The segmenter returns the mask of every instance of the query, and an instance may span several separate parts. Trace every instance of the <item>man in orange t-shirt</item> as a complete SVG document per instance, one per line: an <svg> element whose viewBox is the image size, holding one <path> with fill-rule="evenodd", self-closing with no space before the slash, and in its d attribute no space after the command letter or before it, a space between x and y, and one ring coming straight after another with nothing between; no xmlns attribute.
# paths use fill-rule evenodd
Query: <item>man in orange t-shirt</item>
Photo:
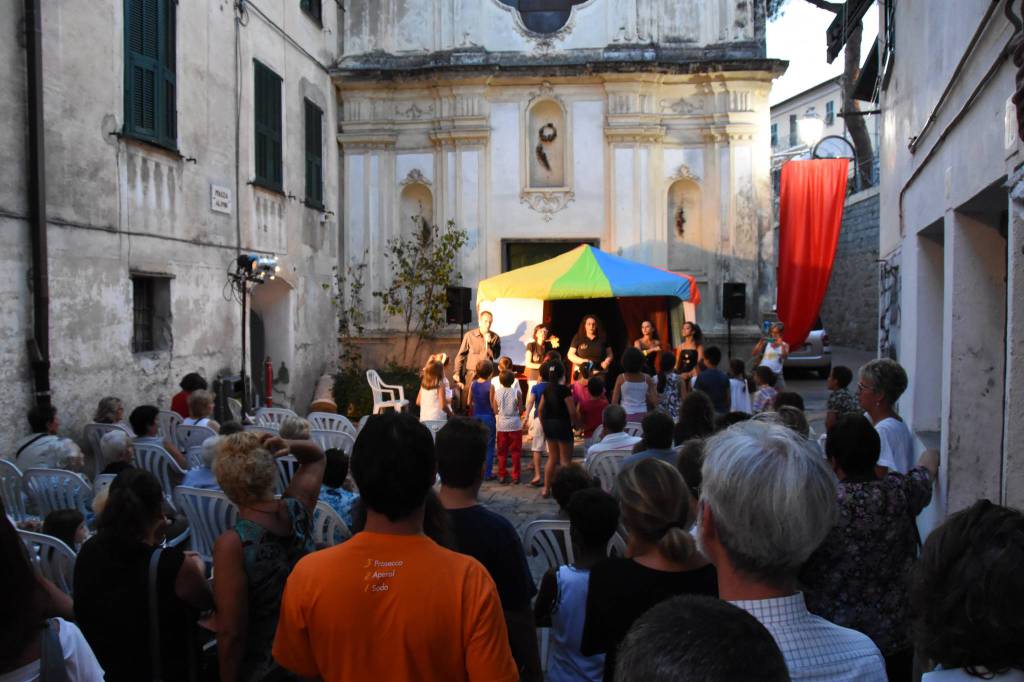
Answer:
<svg viewBox="0 0 1024 682"><path fill-rule="evenodd" d="M431 432L410 415L392 412L369 419L354 445L350 467L367 510L366 528L344 544L306 556L296 565L287 581L272 655L280 665L302 677L321 678L329 682L347 680L421 680L514 682L520 678L511 653L501 605L494 583L485 568L473 558L444 549L422 534L424 501L437 473Z"/></svg>

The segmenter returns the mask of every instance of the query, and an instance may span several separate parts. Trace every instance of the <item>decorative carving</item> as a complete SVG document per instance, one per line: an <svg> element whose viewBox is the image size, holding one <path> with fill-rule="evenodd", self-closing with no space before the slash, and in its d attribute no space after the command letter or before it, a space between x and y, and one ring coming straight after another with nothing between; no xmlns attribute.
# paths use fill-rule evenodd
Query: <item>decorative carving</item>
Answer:
<svg viewBox="0 0 1024 682"><path fill-rule="evenodd" d="M414 167L400 183L400 185L404 186L412 184L420 184L428 186L432 184L430 180L425 177L421 170Z"/></svg>
<svg viewBox="0 0 1024 682"><path fill-rule="evenodd" d="M690 180L699 184L702 179L685 163L680 165L674 174L669 179L673 181L680 180Z"/></svg>
<svg viewBox="0 0 1024 682"><path fill-rule="evenodd" d="M433 114L433 104L427 104L425 109L419 107L416 102L412 102L406 109L396 111L397 116L403 118L413 120L418 120L424 116Z"/></svg>
<svg viewBox="0 0 1024 682"><path fill-rule="evenodd" d="M557 189L553 190L523 190L519 199L531 209L540 213L545 222L550 222L554 214L566 208L567 204L575 200L574 191Z"/></svg>
<svg viewBox="0 0 1024 682"><path fill-rule="evenodd" d="M539 142L535 150L536 155L538 160L546 170L551 171L551 166L543 145L552 143L558 137L556 128L552 123L547 123L539 129Z"/></svg>
<svg viewBox="0 0 1024 682"><path fill-rule="evenodd" d="M664 139L666 132L665 126L613 126L605 128L606 140L610 143L659 143Z"/></svg>
<svg viewBox="0 0 1024 682"><path fill-rule="evenodd" d="M705 110L705 101L702 99L697 99L689 100L685 97L681 97L675 101L664 99L659 102L660 106L663 113L671 112L678 115L689 115L701 113Z"/></svg>
<svg viewBox="0 0 1024 682"><path fill-rule="evenodd" d="M685 209L684 205L679 205L675 213L675 223L676 231L679 237L683 237L685 234L685 226L686 222Z"/></svg>

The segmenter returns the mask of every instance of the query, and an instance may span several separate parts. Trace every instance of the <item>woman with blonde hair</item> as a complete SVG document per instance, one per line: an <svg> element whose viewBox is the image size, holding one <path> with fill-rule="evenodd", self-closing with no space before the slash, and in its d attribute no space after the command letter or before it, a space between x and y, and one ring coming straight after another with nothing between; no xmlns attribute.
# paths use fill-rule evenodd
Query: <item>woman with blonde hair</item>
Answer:
<svg viewBox="0 0 1024 682"><path fill-rule="evenodd" d="M199 389L191 393L188 397L188 403L189 417L183 420L182 424L187 426L192 425L205 426L211 428L214 432L219 432L219 423L211 418L213 411L213 393L207 390Z"/></svg>
<svg viewBox="0 0 1024 682"><path fill-rule="evenodd" d="M325 469L324 453L315 442L291 440L250 432L242 432L223 437L218 446L213 468L216 479L227 496L238 508L238 520L233 528L219 536L214 548L216 618L220 680L252 680L275 679L282 673L270 654L277 623L282 594L289 574L299 559L315 549L311 533L311 523ZM299 465L282 497L274 498L274 485L277 475L276 457L293 454Z"/></svg>
<svg viewBox="0 0 1024 682"><path fill-rule="evenodd" d="M689 491L679 471L670 465L654 458L647 458L621 470L616 481L622 523L628 534L627 558L612 558L596 564L591 570L581 651L586 657L605 652L605 680L610 682L614 677L617 649L636 620L655 604L677 595L693 593L718 597L716 569L698 551L689 530L694 521Z"/></svg>
<svg viewBox="0 0 1024 682"><path fill-rule="evenodd" d="M438 360L430 360L422 370L421 384L416 399L416 403L420 408L420 421L445 421L452 413L449 403L449 397L446 389L443 365Z"/></svg>

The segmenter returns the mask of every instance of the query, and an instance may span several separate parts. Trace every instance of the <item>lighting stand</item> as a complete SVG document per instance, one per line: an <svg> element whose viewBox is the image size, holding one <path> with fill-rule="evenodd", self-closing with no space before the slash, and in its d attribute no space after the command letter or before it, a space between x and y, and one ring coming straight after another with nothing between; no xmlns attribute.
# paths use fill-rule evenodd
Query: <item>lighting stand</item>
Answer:
<svg viewBox="0 0 1024 682"><path fill-rule="evenodd" d="M247 319L248 293L251 285L256 286L275 279L276 273L281 270L276 258L249 254L241 254L236 258L234 271L229 269L227 274L228 282L236 298L241 303L241 367L240 371L241 387L241 399L243 419L249 408L249 397L246 382L247 373L246 368L247 344Z"/></svg>

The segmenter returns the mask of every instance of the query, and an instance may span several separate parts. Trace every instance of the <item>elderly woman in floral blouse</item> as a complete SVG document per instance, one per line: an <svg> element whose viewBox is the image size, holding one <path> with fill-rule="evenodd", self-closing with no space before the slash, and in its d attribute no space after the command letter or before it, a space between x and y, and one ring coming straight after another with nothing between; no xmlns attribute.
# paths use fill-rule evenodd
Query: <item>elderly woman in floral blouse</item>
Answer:
<svg viewBox="0 0 1024 682"><path fill-rule="evenodd" d="M827 435L826 455L839 480L837 495L839 513L837 522L821 545L806 562L800 574L808 609L832 622L867 634L884 654L889 680L908 680L912 673L913 651L911 639L908 588L909 573L916 556L919 541L915 518L930 501L938 466L938 452L929 450L920 457L917 466L904 475L892 472L879 480L874 473L880 450L880 437L866 418L858 413L841 416Z"/></svg>

